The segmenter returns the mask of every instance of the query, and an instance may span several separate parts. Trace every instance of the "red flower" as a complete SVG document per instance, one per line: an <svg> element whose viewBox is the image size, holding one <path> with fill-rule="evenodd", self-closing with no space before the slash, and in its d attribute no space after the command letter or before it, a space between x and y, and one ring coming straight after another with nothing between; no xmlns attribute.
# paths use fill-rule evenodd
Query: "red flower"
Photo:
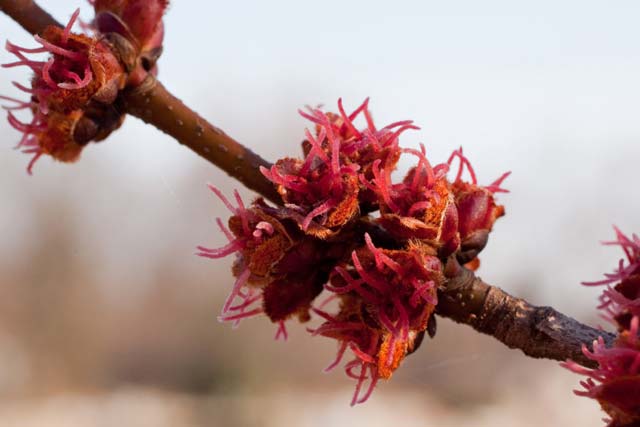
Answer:
<svg viewBox="0 0 640 427"><path fill-rule="evenodd" d="M235 321L262 313L280 324L294 315L305 322L313 312L325 322L309 332L338 340L338 356L327 369L338 367L348 349L353 356L344 366L347 375L357 381L352 405L367 401L379 379L389 379L405 357L419 346L427 330L432 337L435 332L434 312L437 302L437 290L444 282L443 265L449 256L473 259L482 248L495 220L504 212L494 201L492 193L502 191L500 184L507 174L489 187L478 187L471 167L472 183L463 182L459 173L454 184L447 180L450 162L431 167L422 145L420 150L399 148L398 138L405 130L417 128L409 121L401 121L377 130L368 110L368 100L348 115L338 100L339 115L311 108L301 114L315 124L315 135L308 130L303 145L304 159L285 158L261 172L276 185L284 203L283 207L271 207L259 199L246 209L237 195L238 207L233 207L218 191L213 189L234 214L229 221L229 232L217 221L230 241L228 246L216 250L201 248L201 256L216 258L232 253L238 254L232 271L238 279L224 308L222 319ZM391 175L402 153L414 155L418 162L400 183L393 184ZM323 287L333 295L327 300L339 300L337 313L328 313L323 304L311 306ZM353 123L360 114L365 118L366 128L360 130ZM475 236L482 231L484 242ZM380 216L368 215L378 209ZM468 163L460 150L459 157ZM459 224L459 207L463 215Z"/></svg>
<svg viewBox="0 0 640 427"><path fill-rule="evenodd" d="M580 381L584 389L575 391L577 395L589 397L598 400L602 408L611 417L608 427L620 427L637 426L640 421L640 337L639 333L640 318L636 316L630 322L630 328L620 334L613 347L607 348L602 338L593 342L593 351L589 351L587 347L583 345L583 353L590 359L598 362L598 369L587 369L571 360L561 365L574 372L589 377L584 381Z"/></svg>
<svg viewBox="0 0 640 427"><path fill-rule="evenodd" d="M361 178L368 179L372 178L381 166L390 171L395 167L401 152L398 143L398 136L407 129L419 129L409 121L396 122L381 129L377 129L369 112L368 99L353 112L347 115L342 104L342 99L338 101L339 114L326 113L319 109L309 108L309 113L300 111L301 115L314 123L316 128L316 137L306 130L306 139L303 145L306 158L302 160L289 158L279 160L270 170L262 169L263 174L276 185L286 205L294 216L298 217L301 228L309 234L322 238L332 236L337 229L347 224L355 218L362 204L365 210L371 210L371 205L376 200L368 185L361 184ZM353 122L361 113L366 118L367 129L358 130Z"/></svg>
<svg viewBox="0 0 640 427"><path fill-rule="evenodd" d="M388 250L375 247L369 235L365 234L366 246L352 252L350 261L336 267L325 288L341 297L340 311L335 317L316 309L327 321L312 333L340 340L339 358L330 367L337 366L346 348L350 347L356 359L346 365L346 373L359 381L352 403L362 403L370 395L373 385L379 378L388 379L408 353L413 351L426 329L437 302L436 290L444 281L441 263L430 247L417 244L402 250ZM359 396L362 384L368 378L371 382L371 387L363 396ZM360 367L360 374L354 376L353 369Z"/></svg>
<svg viewBox="0 0 640 427"><path fill-rule="evenodd" d="M341 256L342 251L315 239L308 238L299 232L293 220L286 218L279 209L270 207L261 199L257 199L250 207L246 207L236 190L235 195L237 207L233 206L215 186L210 186L211 190L221 199L234 215L229 220L228 230L218 217L217 224L230 242L226 246L216 249L211 249L200 246L198 255L209 258L217 259L232 254L237 254L232 270L237 279L222 309L220 321L233 321L236 326L243 319L264 313L272 321L280 325L276 338L282 334L286 339L284 321L295 315L302 321L308 321L312 301L322 290L327 278L329 268L322 265L333 265L335 258Z"/></svg>
<svg viewBox="0 0 640 427"><path fill-rule="evenodd" d="M369 184L362 174L361 179L378 197L381 215L379 222L385 228L395 237L401 239L421 239L426 240L439 250L439 256L445 257L457 250L459 245L458 228L458 215L454 201L446 176L448 165L443 164L432 167L425 154L425 148L421 144L421 150L407 149L402 151L415 155L418 159L418 165L410 169L403 181L398 184L391 184L391 178L392 168L380 169L378 162L374 163L373 170L374 179Z"/></svg>
<svg viewBox="0 0 640 427"><path fill-rule="evenodd" d="M271 280L271 267L284 256L285 250L291 247L293 242L286 229L279 221L256 208L247 209L242 201L238 192L233 192L238 206L234 207L224 195L215 187L210 185L211 190L219 197L234 215L229 220L229 230L224 226L220 218L216 219L218 225L229 241L226 246L216 249L211 249L200 246L198 255L215 259L224 257L233 253L239 254L233 266L233 271L237 279L230 294L224 304L220 318L221 321L233 321L236 326L240 323L240 320L264 313L263 302L263 286ZM277 335L277 338L282 332L286 338L286 331L282 323Z"/></svg>
<svg viewBox="0 0 640 427"><path fill-rule="evenodd" d="M64 29L52 26L47 27L41 37L36 34L35 39L41 44L41 48L30 49L22 48L7 42L6 49L18 57L18 61L6 65L2 67L29 66L36 74L32 82L32 89L22 88L34 96L39 107L45 115L51 109L66 112L84 107L92 99L108 104L114 101L119 90L123 87L125 78L124 71L108 45L103 41L85 36L71 33L71 29L79 13L77 9ZM50 53L51 57L46 61L35 61L28 59L24 54Z"/></svg>
<svg viewBox="0 0 640 427"><path fill-rule="evenodd" d="M584 285L591 286L603 285L607 286L600 298L601 303L599 308L604 310L606 319L611 321L617 325L619 330L629 329L629 322L633 316L640 316L640 237L634 234L631 238L622 233L618 228L614 227L616 234L616 240L604 243L608 245L616 245L622 247L627 260L620 259L617 269L612 273L605 274L605 279L593 282L583 282Z"/></svg>
<svg viewBox="0 0 640 427"><path fill-rule="evenodd" d="M451 185L451 190L454 196L458 214L458 230L461 243L461 251L465 262L470 262L472 267L477 267L479 262L476 256L483 248L486 243L488 235L497 219L504 215L504 207L496 203L494 193L509 192L501 187L503 182L512 172L506 172L491 184L483 187L478 185L475 172L468 158L464 156L462 147L452 153L447 163L449 166L457 157L460 161L458 172L455 179ZM465 167L470 175L470 182L463 181L462 177Z"/></svg>
<svg viewBox="0 0 640 427"><path fill-rule="evenodd" d="M359 166L358 174L366 180L374 179L374 167L386 170L393 170L399 160L402 150L399 145L399 136L407 130L415 130L420 129L410 120L398 121L378 129L368 108L369 97L360 106L350 114L346 113L343 106L342 99L338 99L338 106L339 114L325 113L329 123L323 119L323 113L317 109L310 109L311 114L301 113L304 117L316 123L316 132L318 136L323 129L327 133L331 132L341 137L340 154L350 162ZM377 204L377 199L366 184L360 186L359 199L361 204ZM366 128L358 130L353 122L362 114L366 122Z"/></svg>
<svg viewBox="0 0 640 427"><path fill-rule="evenodd" d="M605 274L605 280L582 283L589 286L600 285L607 285L600 298L601 303L598 308L603 310L607 319L616 325L620 333L613 346L608 349L601 337L593 343L593 352L583 345L583 353L590 359L598 362L598 369L587 369L572 361L565 362L563 366L577 373L588 376L587 380L580 382L584 389L575 393L598 400L602 408L611 418L608 425L612 427L631 427L640 425L640 274L640 238L635 234L630 238L614 227L616 234L616 240L604 244L621 246L627 259L621 259L616 270L612 273Z"/></svg>
<svg viewBox="0 0 640 427"><path fill-rule="evenodd" d="M29 66L35 73L30 88L14 83L16 87L28 93L32 97L28 103L7 97L0 98L15 103L9 109L8 121L13 127L23 133L23 138L17 146L33 156L27 171L31 173L34 162L43 154L49 154L56 160L67 162L77 160L82 149L89 141L103 139L121 124L123 116L107 106L113 102L124 85L125 75L119 62L105 41L71 33L71 29L78 15L77 9L64 29L50 26L45 29L42 36L34 36L43 47L32 49L22 48L7 42L6 49L19 59L2 67ZM20 122L10 110L30 110L34 118L28 123ZM26 54L48 53L52 56L46 61L36 61L29 59Z"/></svg>

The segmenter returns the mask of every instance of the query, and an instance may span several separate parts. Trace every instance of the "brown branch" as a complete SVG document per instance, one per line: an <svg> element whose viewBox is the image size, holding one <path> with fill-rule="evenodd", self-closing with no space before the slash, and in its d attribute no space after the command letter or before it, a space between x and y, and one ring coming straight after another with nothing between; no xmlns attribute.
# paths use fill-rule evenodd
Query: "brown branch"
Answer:
<svg viewBox="0 0 640 427"><path fill-rule="evenodd" d="M137 117L175 138L179 142L207 160L220 168L252 190L277 203L282 202L273 184L260 173L259 167L263 166L269 168L271 164L227 135L220 129L212 125L167 91L163 85L152 77L148 77L139 87L132 91L124 93L123 99L125 109L128 113Z"/></svg>
<svg viewBox="0 0 640 427"><path fill-rule="evenodd" d="M449 274L453 274L447 284L446 289L440 291L436 312L440 315L470 326L479 332L492 336L510 348L522 350L526 355L535 358L544 358L564 361L569 359L588 367L594 367L598 364L585 357L581 350L584 343L589 345L601 335L610 347L615 339L614 334L599 330L583 324L557 311L551 307L536 307L522 299L514 297L500 289L484 282L470 271L456 266L448 265Z"/></svg>
<svg viewBox="0 0 640 427"><path fill-rule="evenodd" d="M571 359L585 366L593 367L595 363L584 356L581 350L583 343L589 343L601 335L610 346L616 336L612 334L589 327L549 307L535 307L522 299L514 297L496 287L490 286L452 261L447 266L449 280L446 289L440 290L437 314L471 326L479 332L493 336L510 348L520 349L529 357L562 360ZM122 100L126 111L172 136L179 142L222 169L251 189L274 201L280 200L273 186L259 171L259 166L271 166L268 162L237 142L209 123L171 94L155 79L149 78L139 87L122 95ZM0 9L16 21L26 30L33 34L39 33L48 25L59 25L54 19L31 0L0 0Z"/></svg>
<svg viewBox="0 0 640 427"><path fill-rule="evenodd" d="M32 0L0 0L0 10L6 14L19 24L28 32L32 34L40 34L48 25L61 26L53 17L41 8Z"/></svg>

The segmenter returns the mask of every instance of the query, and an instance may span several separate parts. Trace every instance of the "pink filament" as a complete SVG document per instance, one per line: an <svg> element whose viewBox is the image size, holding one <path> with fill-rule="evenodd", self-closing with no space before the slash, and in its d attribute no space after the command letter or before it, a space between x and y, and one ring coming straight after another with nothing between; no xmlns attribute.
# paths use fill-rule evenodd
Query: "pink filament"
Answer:
<svg viewBox="0 0 640 427"><path fill-rule="evenodd" d="M235 240L234 236L233 236L229 230L225 227L220 218L216 218L216 222L218 226L228 240L231 242Z"/></svg>
<svg viewBox="0 0 640 427"><path fill-rule="evenodd" d="M355 250L352 253L352 259L355 268L358 273L366 282L368 284L377 290L384 293L388 290L388 284L382 281L368 273L363 267L359 259Z"/></svg>
<svg viewBox="0 0 640 427"><path fill-rule="evenodd" d="M284 321L278 321L279 325L275 336L275 340L278 340L281 336L285 342L288 338L288 335Z"/></svg>
<svg viewBox="0 0 640 427"><path fill-rule="evenodd" d="M323 203L311 211L305 218L302 224L302 230L306 231L314 218L323 214L327 212L335 206L335 202L331 200L328 200Z"/></svg>
<svg viewBox="0 0 640 427"><path fill-rule="evenodd" d="M505 189L501 188L501 186L503 182L511 173L511 171L507 171L509 172L506 172L497 179L492 183L484 188L493 193L507 193L510 191Z"/></svg>
<svg viewBox="0 0 640 427"><path fill-rule="evenodd" d="M201 251L196 254L199 256L214 259L222 258L227 256L242 249L242 245L237 239L220 248L213 249L200 246L197 246L197 250Z"/></svg>
<svg viewBox="0 0 640 427"><path fill-rule="evenodd" d="M263 308L256 308L254 310L231 315L222 315L218 317L218 320L222 322L233 321L254 317L258 315L263 313Z"/></svg>
<svg viewBox="0 0 640 427"><path fill-rule="evenodd" d="M363 111L367 111L369 101L369 97L367 97L361 105L352 112L349 116L349 120L352 121ZM375 130L376 129L372 130L375 131Z"/></svg>
<svg viewBox="0 0 640 427"><path fill-rule="evenodd" d="M17 130L26 134L31 134L46 130L46 125L42 124L36 124L35 119L29 124L23 123L16 118L10 110L8 113L7 119L10 125Z"/></svg>
<svg viewBox="0 0 640 427"><path fill-rule="evenodd" d="M219 189L212 184L208 184L208 186L225 205L233 214L238 214L237 210L229 201Z"/></svg>
<svg viewBox="0 0 640 427"><path fill-rule="evenodd" d="M323 150L321 145L322 141L326 138L326 132L324 128L321 128L320 132L317 139L312 136L308 129L305 129L305 134L309 143L311 144L311 149L304 162L299 172L302 176L306 175L309 171L314 160L316 156L320 159L327 164L331 161Z"/></svg>
<svg viewBox="0 0 640 427"><path fill-rule="evenodd" d="M375 247L373 243L369 234L365 232L365 241L367 246L370 251L374 256L376 264L377 269L382 272L384 264L385 265L396 273L400 275L404 274L403 270L399 263L395 262L380 249Z"/></svg>
<svg viewBox="0 0 640 427"><path fill-rule="evenodd" d="M0 100L4 100L18 104L14 106L2 106L2 108L9 111L14 110L18 110L35 107L35 103L22 101L17 99L5 96L0 95Z"/></svg>
<svg viewBox="0 0 640 427"><path fill-rule="evenodd" d="M349 343L345 341L341 341L339 346L336 358L335 359L331 364L324 369L324 372L329 372L339 365L343 357Z"/></svg>
<svg viewBox="0 0 640 427"><path fill-rule="evenodd" d="M74 60L82 60L87 59L85 55L81 53L66 49L49 42L37 35L34 37L37 42L43 45L43 48L50 53ZM35 51L30 53L36 53Z"/></svg>
<svg viewBox="0 0 640 427"><path fill-rule="evenodd" d="M435 175L432 167L426 156L426 150L424 145L420 143L420 151L413 149L405 149L402 151L415 155L418 159L418 164L415 169L414 175L411 186L413 191L417 191L421 187L431 188L435 182ZM422 183L421 184L420 179L423 175L422 174L423 169L426 173L426 182Z"/></svg>
<svg viewBox="0 0 640 427"><path fill-rule="evenodd" d="M63 89L72 90L80 89L89 85L93 77L89 64L87 62L84 72L84 77L81 81L77 74L72 72L64 72L65 76L73 79L76 83L62 83L58 84L58 87Z"/></svg>
<svg viewBox="0 0 640 427"><path fill-rule="evenodd" d="M44 154L42 150L38 149L37 151L33 152L34 154L27 167L27 171L28 175L33 175L32 171L33 167L38 159ZM25 153L27 153L26 150Z"/></svg>
<svg viewBox="0 0 640 427"><path fill-rule="evenodd" d="M72 15L63 32L62 39L62 43L65 44L67 43L71 30L72 27L78 16L80 12L80 8L77 8L75 12Z"/></svg>
<svg viewBox="0 0 640 427"><path fill-rule="evenodd" d="M377 188L377 192L381 195L383 200L389 207L392 211L397 212L400 210L397 204L393 201L391 193L392 189L390 179L390 173L386 169L380 170L380 166L381 160L377 158L374 162L372 166L372 170L374 177L374 183Z"/></svg>
<svg viewBox="0 0 640 427"><path fill-rule="evenodd" d="M223 306L222 313L223 315L227 313L230 309L234 299L237 297L241 289L246 283L251 273L247 267L238 277L235 283L231 292L227 298Z"/></svg>
<svg viewBox="0 0 640 427"><path fill-rule="evenodd" d="M421 299L427 303L433 305L437 305L437 297L428 292L434 288L435 288L435 284L433 281L429 281L422 283L415 279L412 282L414 286L414 292L410 299L410 303L413 307L417 307Z"/></svg>
<svg viewBox="0 0 640 427"><path fill-rule="evenodd" d="M477 184L475 172L470 162L466 156L464 156L462 147L458 148L460 149L454 151L449 158L447 164L450 166L455 157L459 157L460 161L459 169L456 177L455 182L459 182L461 179L465 165L469 172L471 179L472 184Z"/></svg>
<svg viewBox="0 0 640 427"><path fill-rule="evenodd" d="M348 116L347 115L343 107L342 98L338 98L338 108L344 122L344 123L349 130L357 137L355 138L361 138L361 134L355 127L352 122L352 119Z"/></svg>
<svg viewBox="0 0 640 427"><path fill-rule="evenodd" d="M14 81L15 82L12 82L13 85L20 90L30 94L34 94L36 90L28 88L25 86L19 83Z"/></svg>
<svg viewBox="0 0 640 427"><path fill-rule="evenodd" d="M354 279L344 268L337 266L335 270L347 283L347 285L339 287L335 287L329 283L325 284L325 289L326 289L337 294L342 294L354 291L358 293L366 301L370 303L376 304L380 303L380 299L361 286L364 282L365 283L363 279Z"/></svg>
<svg viewBox="0 0 640 427"><path fill-rule="evenodd" d="M42 72L42 77L45 82L52 88L56 88L57 86L56 82L53 79L50 74L50 70L54 63L54 58L52 57L43 65Z"/></svg>
<svg viewBox="0 0 640 427"><path fill-rule="evenodd" d="M377 130L373 121L371 114L368 109L368 104L369 98L366 99L367 107L366 105L363 111L364 111L365 118L367 122L368 130L373 133L377 133Z"/></svg>
<svg viewBox="0 0 640 427"><path fill-rule="evenodd" d="M420 127L410 124L401 127L393 133L388 136L386 140L382 145L386 147L392 144L397 143L397 141L400 135L405 131L410 129L415 130L420 130ZM409 121L409 123L412 123L412 121Z"/></svg>

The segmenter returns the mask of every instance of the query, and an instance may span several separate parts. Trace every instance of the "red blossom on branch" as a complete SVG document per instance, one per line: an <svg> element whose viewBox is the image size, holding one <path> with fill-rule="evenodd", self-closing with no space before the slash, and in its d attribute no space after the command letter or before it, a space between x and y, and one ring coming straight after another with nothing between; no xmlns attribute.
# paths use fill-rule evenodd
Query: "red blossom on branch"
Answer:
<svg viewBox="0 0 640 427"><path fill-rule="evenodd" d="M325 323L313 331L314 335L320 335L336 339L340 342L338 356L332 367L337 366L347 346L351 349L356 359L345 366L346 372L352 378L351 372L356 366L360 366L360 375L356 377L358 384L352 403L362 403L369 395L359 396L362 382L366 379L364 373L369 372L369 378L373 384L378 378L389 379L407 354L413 351L421 341L437 302L436 290L444 281L441 262L436 256L428 254L432 249L416 245L405 250L389 250L378 248L374 245L369 235L365 234L365 246L353 251L349 261L337 266L324 288L337 295L340 301L339 312L335 317L324 313Z"/></svg>
<svg viewBox="0 0 640 427"><path fill-rule="evenodd" d="M599 364L597 369L587 369L572 361L567 362L562 365L576 373L587 376L586 380L579 382L585 390L575 390L576 395L588 397L598 400L602 408L611 418L607 421L609 427L633 427L639 425L640 421L640 334L639 330L640 318L636 316L631 319L629 329L624 331L620 334L613 347L607 348L602 338L593 342L593 352L583 345L583 351L586 356Z"/></svg>
<svg viewBox="0 0 640 427"><path fill-rule="evenodd" d="M212 188L232 212L228 231L218 219L219 226L230 242L220 250L199 247L201 256L215 259L236 252L233 272L237 279L224 307L221 319L234 321L264 313L283 330L283 322L296 313L300 321L308 321L313 313L325 321L319 327L307 329L315 336L324 336L338 340L338 355L328 369L338 367L348 349L354 358L344 365L347 376L357 381L352 405L368 400L379 379L389 379L405 357L419 346L427 329L432 337L435 332L435 312L438 289L445 284L444 266L450 256L471 260L481 251L496 219L505 211L495 203L494 196L507 174L489 187L479 187L466 157L458 154L472 173L472 182L463 182L459 173L454 182L447 180L450 162L432 166L422 145L419 150L400 148L399 137L404 131L418 128L410 121L400 121L379 129L373 123L367 100L349 115L338 100L338 114L311 108L301 114L315 125L315 133L305 130L304 159L284 158L268 169L260 170L277 188L284 206L272 207L259 199L246 208L237 194L235 207L217 189ZM402 153L418 159L401 182L394 183L391 176ZM324 287L331 295L323 304L312 304ZM326 301L338 301L337 312L325 308ZM366 123L365 129L358 129L353 121L360 116ZM475 238L480 232L484 239Z"/></svg>
<svg viewBox="0 0 640 427"><path fill-rule="evenodd" d="M8 120L12 127L24 134L17 147L33 156L28 168L30 174L36 160L44 154L51 155L54 159L65 162L76 161L82 149L89 141L102 139L121 124L122 115L103 106L113 103L125 81L124 71L111 49L104 41L72 33L71 29L79 13L77 9L64 29L52 26L47 27L41 36L36 35L35 40L42 46L38 48L21 48L7 41L6 48L19 59L2 67L28 66L34 73L30 88L14 82L17 88L29 94L30 100L26 102L7 97L0 98L10 102ZM13 114L17 110L26 110L32 113L31 122L22 122ZM51 55L47 61L29 59L28 55L47 53Z"/></svg>
<svg viewBox="0 0 640 427"><path fill-rule="evenodd" d="M140 84L149 72L155 72L155 63L162 50L162 15L167 5L167 1L122 1L110 2L97 0L93 2L97 15L90 27L97 33L93 36L73 33L72 29L79 16L79 9L74 12L65 28L50 25L33 38L41 47L25 48L6 42L6 49L17 57L16 61L2 65L6 67L28 66L34 73L30 87L14 82L18 89L28 94L29 101L22 101L1 95L0 99L7 102L9 124L24 135L16 147L33 156L27 168L30 175L36 160L46 154L61 162L72 162L78 159L83 148L91 141L101 141L122 124L124 113L116 104L120 93L125 87L134 87ZM20 110L29 111L33 117L27 121L21 121L14 113ZM33 59L31 55L50 54L46 59Z"/></svg>
<svg viewBox="0 0 640 427"><path fill-rule="evenodd" d="M215 249L198 246L198 256L215 259L237 254L232 270L237 279L224 305L219 320L232 322L237 326L241 320L263 314L279 326L276 337L287 337L284 322L295 315L302 321L308 321L312 302L321 291L328 273L327 268L321 268L325 264L335 262L336 253L340 254L341 250L329 244L307 237L299 231L295 222L282 213L280 209L268 206L261 198L246 207L236 190L235 195L236 207L215 187L210 185L211 190L218 196L233 214L229 220L227 229L219 218L215 221L229 241L228 245Z"/></svg>
<svg viewBox="0 0 640 427"><path fill-rule="evenodd" d="M598 400L602 408L610 417L608 427L632 427L640 425L640 238L635 234L630 238L614 227L616 234L616 240L604 244L621 246L627 259L621 259L616 270L612 273L605 274L605 279L594 282L583 282L588 286L607 286L600 298L601 304L597 307L604 311L604 318L616 325L620 333L613 346L607 348L602 337L593 342L591 352L585 344L582 351L588 358L598 363L598 369L587 369L572 361L565 362L563 366L579 374L587 376L587 380L580 382L584 389L575 393Z"/></svg>
<svg viewBox="0 0 640 427"><path fill-rule="evenodd" d="M219 319L235 323L262 313L278 324L276 338L288 336L284 322L294 316L307 322L314 313L325 322L310 332L338 340L338 355L328 369L336 367L349 349L354 358L345 365L346 374L357 381L352 404L366 402L380 379L389 379L404 358L418 347L426 331L433 335L438 291L443 298L437 313L469 325L535 357L559 358L569 354L584 365L569 361L564 366L587 377L579 394L597 399L611 418L610 427L639 427L640 365L640 240L635 234L630 239L616 229L617 240L609 243L622 246L628 260L621 260L616 271L589 285L605 285L600 307L621 332L616 340L606 333L576 356L575 337L595 336L596 331L547 307L535 307L481 281L459 265L478 268L478 258L496 221L505 211L494 199L509 171L488 186L478 186L475 172L460 147L445 163L432 166L422 145L419 150L399 148L399 136L408 129L419 129L410 121L399 121L378 130L368 109L368 99L348 115L339 99L338 114L311 108L301 114L315 124L315 135L308 131L303 146L305 159L285 158L271 165L208 123L173 97L154 79L164 31L162 21L168 0L90 0L97 17L82 28L94 30L95 38L70 33L77 11L65 28L58 28L52 18L32 1L3 2L0 7L36 37L42 47L28 49L7 43L7 47L19 60L6 66L28 66L36 73L29 87L13 83L31 96L26 102L2 95L11 125L24 134L18 146L33 156L28 172L37 158L46 153L61 161L73 161L87 142L101 140L120 125L126 111L156 126L278 204L270 207L261 198L246 206L235 192L236 206L212 188L233 214L226 227L219 218L217 224L230 242L218 250L199 246L199 255L213 259L235 254L233 273L237 278ZM400 182L393 182L392 173L402 153L415 156L418 162ZM482 318L498 311L523 318L504 327ZM482 307L467 308L460 297L484 297ZM13 111L31 110L33 119L22 123ZM262 164L261 172L277 186L277 195L255 170ZM323 304L312 305L323 289L332 294ZM446 176L456 158L460 163L454 180ZM339 302L335 315L325 308L326 301ZM28 55L50 53L47 61L28 59ZM359 129L353 121L363 117L367 126ZM217 147L224 156L214 156L212 147ZM470 180L462 179L466 169Z"/></svg>

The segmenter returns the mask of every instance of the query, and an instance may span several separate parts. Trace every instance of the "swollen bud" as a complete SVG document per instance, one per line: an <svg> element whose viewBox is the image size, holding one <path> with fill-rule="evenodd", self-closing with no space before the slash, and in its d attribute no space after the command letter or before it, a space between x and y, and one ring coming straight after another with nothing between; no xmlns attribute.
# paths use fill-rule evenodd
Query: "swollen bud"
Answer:
<svg viewBox="0 0 640 427"><path fill-rule="evenodd" d="M116 33L128 40L135 48L142 61L142 65L148 72L152 69L161 52L164 33L162 18L168 4L168 0L95 0L94 7L96 15L94 25L100 33L105 34Z"/></svg>

